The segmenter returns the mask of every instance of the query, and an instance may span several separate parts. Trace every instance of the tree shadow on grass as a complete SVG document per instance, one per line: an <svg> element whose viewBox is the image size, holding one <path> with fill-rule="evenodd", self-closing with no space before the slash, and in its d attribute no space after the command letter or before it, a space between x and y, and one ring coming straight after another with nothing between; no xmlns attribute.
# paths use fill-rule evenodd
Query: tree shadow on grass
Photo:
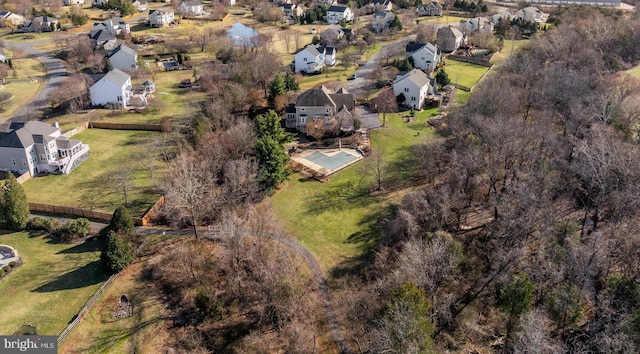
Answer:
<svg viewBox="0 0 640 354"><path fill-rule="evenodd" d="M106 277L102 271L99 260L85 264L84 266L62 275L51 281L32 290L32 292L53 292L63 290L76 289L97 284L105 280Z"/></svg>
<svg viewBox="0 0 640 354"><path fill-rule="evenodd" d="M364 270L374 260L374 252L378 247L380 243L384 225L392 212L388 207L378 212L366 215L358 224L362 227L362 230L352 234L348 237L345 243L357 245L358 255L353 257L343 259L331 272L331 276L335 279L349 275L362 275Z"/></svg>
<svg viewBox="0 0 640 354"><path fill-rule="evenodd" d="M94 239L86 241L82 243L66 249L57 252L57 254L74 254L90 252L94 252L101 251L102 247L102 243Z"/></svg>
<svg viewBox="0 0 640 354"><path fill-rule="evenodd" d="M365 208L370 205L379 201L379 197L373 195L366 189L352 181L348 181L332 188L324 192L319 193L312 197L307 204L307 212L316 215L329 211L338 210L342 211L357 208Z"/></svg>

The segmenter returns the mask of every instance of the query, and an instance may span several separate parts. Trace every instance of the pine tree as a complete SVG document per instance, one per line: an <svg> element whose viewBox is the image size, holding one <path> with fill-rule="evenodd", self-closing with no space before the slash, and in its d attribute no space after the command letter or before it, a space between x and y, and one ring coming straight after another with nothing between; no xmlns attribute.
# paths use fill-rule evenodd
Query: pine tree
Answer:
<svg viewBox="0 0 640 354"><path fill-rule="evenodd" d="M284 77L285 83L285 89L287 92L290 91L295 91L299 90L299 85L296 80L294 75L290 72L287 72Z"/></svg>
<svg viewBox="0 0 640 354"><path fill-rule="evenodd" d="M104 271L110 275L117 273L126 267L134 260L135 256L133 249L129 243L116 233L110 230L107 236L106 243L101 255L101 260Z"/></svg>
<svg viewBox="0 0 640 354"><path fill-rule="evenodd" d="M436 81L440 86L441 87L448 85L451 82L448 75L444 69L440 69L436 72L435 77Z"/></svg>
<svg viewBox="0 0 640 354"><path fill-rule="evenodd" d="M12 173L8 173L5 185L3 186L1 202L0 220L3 226L9 229L16 230L21 230L25 228L29 218L30 212L26 195L22 186L18 183L16 178Z"/></svg>
<svg viewBox="0 0 640 354"><path fill-rule="evenodd" d="M276 98L278 96L284 95L286 92L286 86L285 79L281 73L277 73L274 79L270 82L269 86L269 90L268 101L271 106L273 106Z"/></svg>
<svg viewBox="0 0 640 354"><path fill-rule="evenodd" d="M119 206L114 212L110 221L109 225L109 229L117 233L122 234L127 234L135 232L135 226L134 222L127 209L123 206Z"/></svg>

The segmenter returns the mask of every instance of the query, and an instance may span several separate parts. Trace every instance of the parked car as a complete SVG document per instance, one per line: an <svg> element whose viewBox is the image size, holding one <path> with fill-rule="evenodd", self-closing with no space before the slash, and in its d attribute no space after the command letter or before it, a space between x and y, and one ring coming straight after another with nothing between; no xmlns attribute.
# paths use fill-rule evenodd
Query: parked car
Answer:
<svg viewBox="0 0 640 354"><path fill-rule="evenodd" d="M354 74L350 76L346 79L349 80L355 80L356 78L356 74Z"/></svg>

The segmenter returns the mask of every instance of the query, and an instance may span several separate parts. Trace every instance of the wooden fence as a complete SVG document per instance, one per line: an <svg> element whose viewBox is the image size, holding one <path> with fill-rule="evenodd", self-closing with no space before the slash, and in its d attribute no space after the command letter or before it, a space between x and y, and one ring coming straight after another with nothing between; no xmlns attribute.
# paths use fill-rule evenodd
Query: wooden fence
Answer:
<svg viewBox="0 0 640 354"><path fill-rule="evenodd" d="M490 56L489 58L483 57L477 57L458 55L453 54L449 54L446 59L449 59L464 62L487 67L491 67L494 65L490 63Z"/></svg>
<svg viewBox="0 0 640 354"><path fill-rule="evenodd" d="M70 138L75 135L83 131L88 128L88 123L86 122L79 125L79 126L71 130L61 134L61 136L63 136L69 139Z"/></svg>
<svg viewBox="0 0 640 354"><path fill-rule="evenodd" d="M97 300L103 293L112 282L117 278L120 273L116 273L103 283L100 287L86 302L76 316L72 322L68 324L66 328L59 334L57 340L58 346L65 341L70 333L80 322L88 313Z"/></svg>
<svg viewBox="0 0 640 354"><path fill-rule="evenodd" d="M89 123L89 128L101 129L124 130L132 130L155 131L162 131L162 126L159 124L140 124L118 123L94 122ZM179 132L187 129L189 127L183 126L172 125L171 130L175 132Z"/></svg>

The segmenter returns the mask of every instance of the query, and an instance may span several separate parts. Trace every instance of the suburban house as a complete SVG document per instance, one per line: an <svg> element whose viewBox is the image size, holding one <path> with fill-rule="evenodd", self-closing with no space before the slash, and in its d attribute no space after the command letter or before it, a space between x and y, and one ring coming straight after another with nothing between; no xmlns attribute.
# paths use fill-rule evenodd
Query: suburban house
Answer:
<svg viewBox="0 0 640 354"><path fill-rule="evenodd" d="M435 94L431 80L421 69L414 69L397 78L393 84L393 92L396 97L403 95L404 97L403 105L415 109L422 109L423 106L427 97Z"/></svg>
<svg viewBox="0 0 640 354"><path fill-rule="evenodd" d="M321 5L325 5L332 6L337 4L337 0L318 0L318 4Z"/></svg>
<svg viewBox="0 0 640 354"><path fill-rule="evenodd" d="M490 17L491 22L495 25L499 23L501 19L505 19L505 20L510 22L514 15L508 11L504 10L506 11L501 11L491 16Z"/></svg>
<svg viewBox="0 0 640 354"><path fill-rule="evenodd" d="M393 7L393 3L391 1L387 0L373 0L372 2L366 5L368 9L375 13L380 12L391 11Z"/></svg>
<svg viewBox="0 0 640 354"><path fill-rule="evenodd" d="M25 123L12 122L10 126L10 131L0 133L0 170L16 172L20 174L29 173L34 176L41 172L56 172L67 174L89 157L89 146L78 140L70 140L61 135L58 125L53 126L39 121L30 121Z"/></svg>
<svg viewBox="0 0 640 354"><path fill-rule="evenodd" d="M191 0L187 1L182 1L179 7L180 12L195 15L200 15L205 14L203 7L203 4L198 0Z"/></svg>
<svg viewBox="0 0 640 354"><path fill-rule="evenodd" d="M371 22L371 26L374 32L379 33L388 28L390 24L394 19L396 15L391 11L387 11L383 12L377 13L374 14Z"/></svg>
<svg viewBox="0 0 640 354"><path fill-rule="evenodd" d="M464 20L460 21L459 29L464 33L470 34L476 32L493 32L494 24L488 18L480 17L476 17L465 21Z"/></svg>
<svg viewBox="0 0 640 354"><path fill-rule="evenodd" d="M417 6L416 13L419 16L442 16L443 14L443 9L441 5L437 2L434 1L426 4L421 4Z"/></svg>
<svg viewBox="0 0 640 354"><path fill-rule="evenodd" d="M354 13L349 7L341 6L330 6L327 10L327 24L336 24L343 20L343 19L348 22L353 21L354 17Z"/></svg>
<svg viewBox="0 0 640 354"><path fill-rule="evenodd" d="M285 117L285 127L299 130L304 132L307 123L314 122L321 125L325 129L337 128L343 131L350 131L354 129L355 117L355 102L353 94L347 93L345 90L341 89L334 93L325 87L321 85L319 88L307 90L297 97L295 105L288 105Z"/></svg>
<svg viewBox="0 0 640 354"><path fill-rule="evenodd" d="M149 13L149 26L154 27L168 27L173 23L174 19L174 12L170 10L166 9L160 9L158 10L151 10Z"/></svg>
<svg viewBox="0 0 640 354"><path fill-rule="evenodd" d="M296 72L313 73L318 72L325 66L332 66L336 64L336 49L333 47L327 47L310 44L295 55L294 64L294 71Z"/></svg>
<svg viewBox="0 0 640 354"><path fill-rule="evenodd" d="M514 18L518 18L529 22L544 23L548 20L549 14L543 12L536 7L530 6L531 7L526 7L522 9L518 10L514 16Z"/></svg>
<svg viewBox="0 0 640 354"><path fill-rule="evenodd" d="M4 48L0 47L0 62L6 62L7 60L5 52L4 53Z"/></svg>
<svg viewBox="0 0 640 354"><path fill-rule="evenodd" d="M118 44L118 41L115 34L110 33L108 29L100 27L102 26L102 23L98 27L94 27L94 29L89 33L89 37L91 38L94 48L100 50L112 50L116 48Z"/></svg>
<svg viewBox="0 0 640 354"><path fill-rule="evenodd" d="M111 52L111 54L107 57L112 67L125 71L135 71L137 68L138 55L136 51L126 46L121 44Z"/></svg>
<svg viewBox="0 0 640 354"><path fill-rule="evenodd" d="M136 7L137 11L142 12L147 10L148 8L148 4L147 0L135 0L134 2L133 0L133 5Z"/></svg>
<svg viewBox="0 0 640 354"><path fill-rule="evenodd" d="M118 17L113 17L106 20L101 24L107 29L107 31L115 35L119 35L123 32L130 32L130 28L129 24L125 22L122 18ZM93 26L96 28L96 25Z"/></svg>
<svg viewBox="0 0 640 354"><path fill-rule="evenodd" d="M85 0L63 0L63 4L66 6L77 5L81 5L85 4Z"/></svg>
<svg viewBox="0 0 640 354"><path fill-rule="evenodd" d="M0 14L0 21L2 21L4 26L7 21L11 22L14 26L21 26L24 24L25 20L24 16L7 11L1 11Z"/></svg>
<svg viewBox="0 0 640 354"><path fill-rule="evenodd" d="M27 20L23 23L22 28L24 32L47 32L56 31L60 29L59 23L57 19L49 16L37 16L30 20Z"/></svg>
<svg viewBox="0 0 640 354"><path fill-rule="evenodd" d="M450 26L441 27L437 32L437 45L439 49L443 52L452 52L464 45L466 45L466 35L456 28L449 25Z"/></svg>
<svg viewBox="0 0 640 354"><path fill-rule="evenodd" d="M587 6L610 7L620 7L621 0L531 0L533 1L528 1L528 3L544 5L565 6ZM520 1L512 0L506 0L503 2L509 2L514 3Z"/></svg>
<svg viewBox="0 0 640 354"><path fill-rule="evenodd" d="M433 71L438 63L440 62L440 55L437 46L433 44L429 43L424 44L422 43L414 43L406 45L406 51L407 55L411 57L413 61L413 66L427 72Z"/></svg>
<svg viewBox="0 0 640 354"><path fill-rule="evenodd" d="M320 35L320 44L327 46L335 46L340 39L344 36L344 32L342 28L338 25L333 25L323 31Z"/></svg>
<svg viewBox="0 0 640 354"><path fill-rule="evenodd" d="M95 82L89 89L92 105L97 106L102 106L110 104L114 104L126 109L129 107L131 98L133 97L132 85L130 76L124 72L118 69L114 69Z"/></svg>
<svg viewBox="0 0 640 354"><path fill-rule="evenodd" d="M294 17L299 17L304 15L304 10L302 6L300 5L288 3L280 3L279 6L282 10L284 15L284 21L293 21Z"/></svg>

